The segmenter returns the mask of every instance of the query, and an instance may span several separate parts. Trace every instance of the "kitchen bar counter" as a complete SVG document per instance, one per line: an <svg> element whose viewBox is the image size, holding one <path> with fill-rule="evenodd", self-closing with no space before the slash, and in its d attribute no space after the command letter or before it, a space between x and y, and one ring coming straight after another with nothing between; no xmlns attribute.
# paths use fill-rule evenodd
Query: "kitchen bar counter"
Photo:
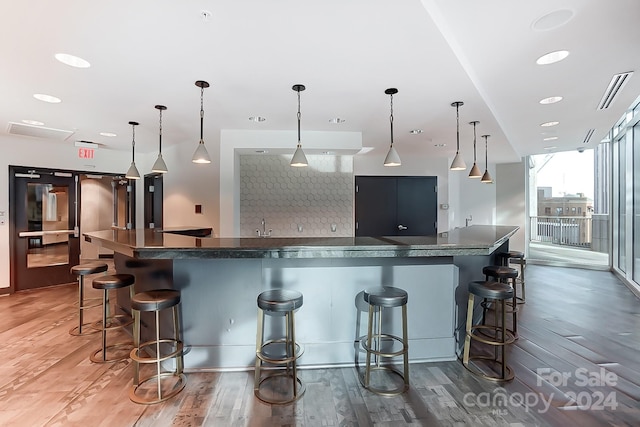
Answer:
<svg viewBox="0 0 640 427"><path fill-rule="evenodd" d="M255 359L256 297L262 291L275 288L297 289L304 294L304 304L296 315L297 338L306 348L300 364L304 366L353 365L357 352L356 338L365 333L367 314L362 292L365 288L387 285L405 289L409 293L408 314L410 343L409 356L411 361L455 360L463 341L468 281L483 279L482 266L493 263L495 252L508 250L508 240L519 228L512 226L485 226L478 225L450 231L439 236L324 238L202 238L144 230L113 230L85 233L86 241L114 250L116 271L136 275L136 291L162 287L172 287L182 292L182 325L186 347L185 366L187 370L234 369L250 369ZM396 335L400 334L400 313L394 313L384 321ZM128 294L118 293L119 304L128 311Z"/></svg>
<svg viewBox="0 0 640 427"><path fill-rule="evenodd" d="M430 257L468 255L490 255L520 228L512 226L489 226L477 225L471 227L456 229L438 236L345 237L279 238L275 237L259 238L196 238L188 236L160 233L150 229L124 230L113 230L85 233L85 240L127 255L142 259L234 258L298 258L407 257Z"/></svg>

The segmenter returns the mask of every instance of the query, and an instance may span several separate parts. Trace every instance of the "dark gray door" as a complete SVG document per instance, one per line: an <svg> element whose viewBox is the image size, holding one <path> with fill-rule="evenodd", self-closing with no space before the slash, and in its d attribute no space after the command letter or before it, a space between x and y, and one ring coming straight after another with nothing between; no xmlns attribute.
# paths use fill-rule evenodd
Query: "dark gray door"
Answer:
<svg viewBox="0 0 640 427"><path fill-rule="evenodd" d="M14 291L73 282L77 278L70 273L70 267L79 263L80 243L77 218L77 210L80 205L77 175L71 172L17 167L10 166L10 174L11 260L11 284Z"/></svg>
<svg viewBox="0 0 640 427"><path fill-rule="evenodd" d="M355 180L356 186L355 204L356 214L356 236L398 236L435 235L437 231L437 177L404 177L382 176L356 176Z"/></svg>

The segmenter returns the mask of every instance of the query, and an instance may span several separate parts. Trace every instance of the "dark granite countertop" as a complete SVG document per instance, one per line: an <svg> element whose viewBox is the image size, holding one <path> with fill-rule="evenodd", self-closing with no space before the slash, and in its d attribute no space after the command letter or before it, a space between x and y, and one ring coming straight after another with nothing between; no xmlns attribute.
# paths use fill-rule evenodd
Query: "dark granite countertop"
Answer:
<svg viewBox="0 0 640 427"><path fill-rule="evenodd" d="M376 257L429 257L475 255L489 255L512 236L520 228L516 226L499 226L475 225L470 227L457 229L435 236L346 237L269 238L202 238L173 234L155 232L149 229L123 230L108 230L84 233L85 240L134 258L151 259L223 258L325 258Z"/></svg>

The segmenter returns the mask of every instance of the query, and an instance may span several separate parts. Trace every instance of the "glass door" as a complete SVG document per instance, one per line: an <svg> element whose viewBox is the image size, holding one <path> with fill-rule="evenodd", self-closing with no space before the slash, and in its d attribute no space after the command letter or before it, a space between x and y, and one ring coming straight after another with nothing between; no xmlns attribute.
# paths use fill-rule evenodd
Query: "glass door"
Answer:
<svg viewBox="0 0 640 427"><path fill-rule="evenodd" d="M11 242L12 287L16 291L72 282L77 279L70 272L70 267L79 263L80 248L79 229L77 219L79 200L77 175L67 172L10 167L11 191L11 202L10 215L12 219Z"/></svg>

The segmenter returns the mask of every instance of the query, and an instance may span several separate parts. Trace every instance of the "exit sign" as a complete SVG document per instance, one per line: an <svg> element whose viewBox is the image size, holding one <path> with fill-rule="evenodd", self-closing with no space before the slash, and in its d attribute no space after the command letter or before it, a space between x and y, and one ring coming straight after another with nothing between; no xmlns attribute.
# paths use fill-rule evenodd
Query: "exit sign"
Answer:
<svg viewBox="0 0 640 427"><path fill-rule="evenodd" d="M79 148L78 151L78 157L82 159L93 159L94 157L94 151L96 150L89 148Z"/></svg>

